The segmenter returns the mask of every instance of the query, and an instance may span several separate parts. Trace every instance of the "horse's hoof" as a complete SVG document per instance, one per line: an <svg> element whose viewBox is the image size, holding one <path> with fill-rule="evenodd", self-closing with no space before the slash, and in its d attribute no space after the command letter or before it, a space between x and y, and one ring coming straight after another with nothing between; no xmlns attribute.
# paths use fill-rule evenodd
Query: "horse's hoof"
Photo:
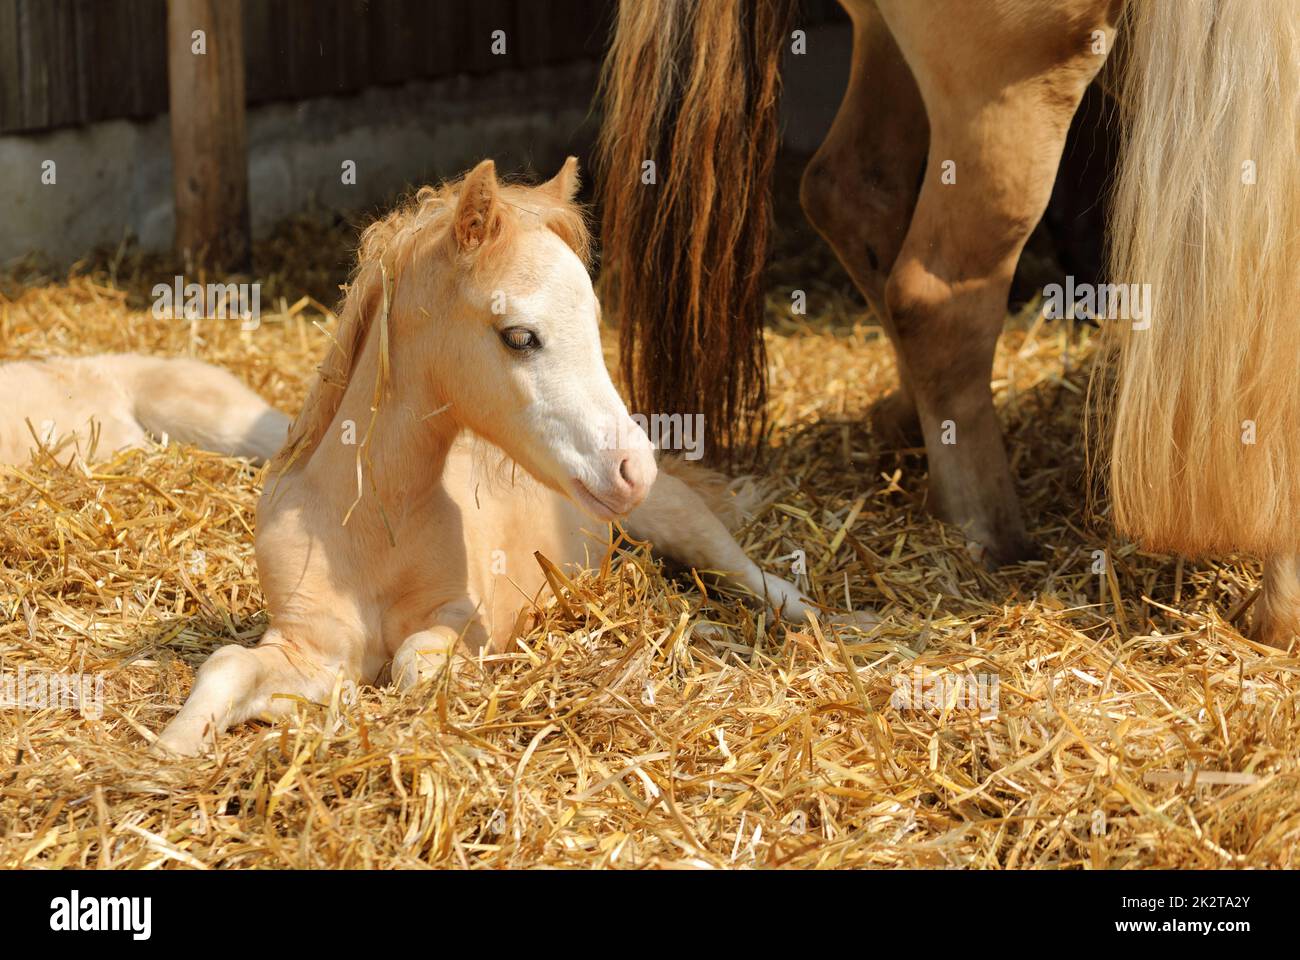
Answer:
<svg viewBox="0 0 1300 960"><path fill-rule="evenodd" d="M1293 623L1282 622L1260 611L1252 619L1248 636L1253 641L1285 651L1289 649L1300 634Z"/></svg>
<svg viewBox="0 0 1300 960"><path fill-rule="evenodd" d="M886 447L914 447L924 444L923 433L915 405L909 396L896 389L877 400L870 406L867 417L872 434Z"/></svg>
<svg viewBox="0 0 1300 960"><path fill-rule="evenodd" d="M967 540L966 548L969 555L991 572L1009 565L1043 559L1044 554L1040 546L1026 536L1015 536L994 540Z"/></svg>

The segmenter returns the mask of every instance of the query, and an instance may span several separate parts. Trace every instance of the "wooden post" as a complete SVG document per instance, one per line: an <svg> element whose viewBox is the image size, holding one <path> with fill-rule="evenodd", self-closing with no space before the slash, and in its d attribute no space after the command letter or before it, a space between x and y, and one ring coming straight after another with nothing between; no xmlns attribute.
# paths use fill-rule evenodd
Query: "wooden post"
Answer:
<svg viewBox="0 0 1300 960"><path fill-rule="evenodd" d="M242 0L168 0L168 52L171 129L175 204L176 246L179 253L213 265L241 271L250 265L251 249L242 21Z"/></svg>

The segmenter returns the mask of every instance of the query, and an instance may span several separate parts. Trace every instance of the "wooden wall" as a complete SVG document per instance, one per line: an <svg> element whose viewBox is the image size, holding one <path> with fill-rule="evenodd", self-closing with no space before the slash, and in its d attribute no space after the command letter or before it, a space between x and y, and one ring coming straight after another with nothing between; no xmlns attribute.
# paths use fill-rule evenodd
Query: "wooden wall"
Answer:
<svg viewBox="0 0 1300 960"><path fill-rule="evenodd" d="M255 103L350 93L370 85L528 67L599 57L607 34L611 0L295 0L244 0L244 28L248 102ZM33 131L116 118L148 118L167 110L166 0L0 0L0 132ZM497 28L507 32L507 55L493 56L489 36Z"/></svg>
<svg viewBox="0 0 1300 960"><path fill-rule="evenodd" d="M600 57L617 0L244 0L244 32L248 103L351 93L371 85L538 66ZM0 0L0 132L34 131L117 118L149 118L167 110L166 0ZM803 24L819 23L839 15L835 0L803 0ZM492 56L488 39L495 28L507 30L507 56Z"/></svg>

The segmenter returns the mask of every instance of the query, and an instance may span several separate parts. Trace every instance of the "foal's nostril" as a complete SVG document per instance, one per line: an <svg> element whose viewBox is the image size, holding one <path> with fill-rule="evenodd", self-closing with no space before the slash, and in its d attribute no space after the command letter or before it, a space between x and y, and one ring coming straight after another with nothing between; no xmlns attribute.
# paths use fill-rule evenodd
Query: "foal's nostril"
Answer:
<svg viewBox="0 0 1300 960"><path fill-rule="evenodd" d="M633 486L633 480L630 474L630 461L627 457L620 462L619 469L619 476L628 486Z"/></svg>

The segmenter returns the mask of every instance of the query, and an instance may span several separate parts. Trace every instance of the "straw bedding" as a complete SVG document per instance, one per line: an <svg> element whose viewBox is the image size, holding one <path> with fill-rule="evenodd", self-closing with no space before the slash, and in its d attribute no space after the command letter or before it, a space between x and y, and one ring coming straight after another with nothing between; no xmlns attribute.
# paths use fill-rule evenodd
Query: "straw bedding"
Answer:
<svg viewBox="0 0 1300 960"><path fill-rule="evenodd" d="M459 665L438 683L405 697L388 688L338 688L328 703L301 703L295 720L232 730L215 757L175 764L148 757L146 744L180 705L202 660L222 642L254 643L266 625L251 546L258 473L240 462L177 446L120 454L85 470L62 453L0 475L0 646L4 671L76 671L104 676L103 717L0 707L0 865L120 867L1296 867L1300 822L1296 656L1252 644L1238 632L1260 570L1245 559L1181 563L1118 543L1085 503L1081 405L1094 345L1089 329L1035 322L1033 309L1008 321L995 385L1032 531L1045 559L989 574L924 509L924 462L917 451L886 450L862 425L866 406L892 383L890 352L824 249L800 240L774 264L769 306L773 434L765 467L770 501L740 534L750 553L772 569L788 568L802 549L813 596L831 608L877 606L887 618L873 634L770 625L757 610L687 575L668 575L642 551L622 544L614 563L566 583L533 630L505 654ZM265 308L261 329L243 333L234 322L153 320L148 289L181 266L120 251L53 278L27 263L0 279L0 358L124 350L194 355L231 369L281 409L294 410L327 344L330 314L355 230L290 223L256 252ZM807 290L809 315L791 317L789 290ZM972 689L995 678L997 703L973 702ZM1094 573L1094 551L1108 551L1109 573Z"/></svg>

